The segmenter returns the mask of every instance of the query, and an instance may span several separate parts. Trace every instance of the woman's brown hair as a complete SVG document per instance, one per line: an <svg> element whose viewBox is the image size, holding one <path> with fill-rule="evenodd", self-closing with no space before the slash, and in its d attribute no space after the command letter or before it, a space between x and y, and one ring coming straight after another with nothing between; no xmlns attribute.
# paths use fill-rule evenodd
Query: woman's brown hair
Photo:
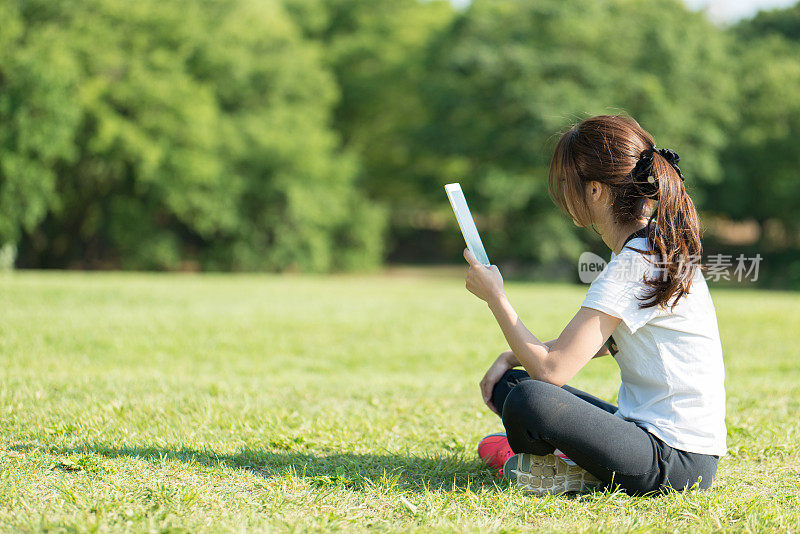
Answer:
<svg viewBox="0 0 800 534"><path fill-rule="evenodd" d="M643 280L651 290L642 297L641 308L674 306L690 289L694 273L701 254L698 216L694 205L685 188L682 175L677 166L678 159L674 152L656 148L652 136L633 119L621 116L598 116L581 121L562 135L556 146L550 167L549 188L554 201L581 226L589 226L591 222L585 196L585 184L594 181L607 185L612 197L611 210L616 223L624 225L632 224L649 214L647 233L652 248L640 252L656 257L657 266L661 269L660 276Z"/></svg>

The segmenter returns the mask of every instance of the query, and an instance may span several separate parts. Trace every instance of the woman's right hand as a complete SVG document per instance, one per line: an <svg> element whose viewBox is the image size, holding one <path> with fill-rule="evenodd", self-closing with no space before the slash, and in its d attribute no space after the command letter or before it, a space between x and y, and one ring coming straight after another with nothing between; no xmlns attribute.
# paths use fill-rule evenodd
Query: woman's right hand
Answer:
<svg viewBox="0 0 800 534"><path fill-rule="evenodd" d="M496 384L497 384L506 372L515 366L511 363L517 360L512 351L508 350L500 354L493 364L489 368L480 382L480 386L482 397L486 405L497 415L501 415L499 411L492 403L492 393Z"/></svg>

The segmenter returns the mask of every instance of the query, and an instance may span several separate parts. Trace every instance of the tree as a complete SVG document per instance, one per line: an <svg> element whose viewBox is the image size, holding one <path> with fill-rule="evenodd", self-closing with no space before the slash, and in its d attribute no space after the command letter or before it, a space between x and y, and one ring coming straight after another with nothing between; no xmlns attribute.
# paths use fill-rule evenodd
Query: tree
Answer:
<svg viewBox="0 0 800 534"><path fill-rule="evenodd" d="M455 11L449 1L389 0L285 0L289 10L308 36L323 47L325 61L335 75L342 96L336 107L334 126L341 135L347 148L358 155L363 165L357 184L367 195L388 208L391 215L391 241L396 241L417 216L425 218L432 208L428 196L430 188L430 161L421 157L415 134L432 119L422 97L422 91L428 80L424 59L429 45L453 20ZM411 228L414 249L421 248L420 234ZM434 249L432 259L439 259L439 251ZM440 193L435 200L440 205L444 197Z"/></svg>
<svg viewBox="0 0 800 534"><path fill-rule="evenodd" d="M800 84L800 33L794 34L789 30L789 23L800 10L799 5L786 10L786 16L779 16L778 12L762 13L732 30L741 34L736 51L738 56L737 73L741 91L740 124L731 134L729 146L722 159L726 168L726 181L712 190L709 208L735 219L754 219L763 227L769 221L775 221L783 226L787 235L796 235L800 228L800 191L797 187L797 170L800 166L800 153L795 146L800 135L800 92L796 89ZM783 29L780 33L772 30L769 20ZM798 36L795 40L786 39L782 34Z"/></svg>
<svg viewBox="0 0 800 534"><path fill-rule="evenodd" d="M499 255L537 261L551 261L560 257L575 257L583 246L569 220L556 214L547 197L545 182L557 131L588 115L628 112L656 136L657 141L679 152L692 189L720 181L722 175L717 156L725 146L727 126L734 123L735 86L726 53L727 37L702 17L675 1L655 3L636 0L595 1L581 0L530 2L476 0L431 48L428 61L429 81L424 87L433 118L419 136L424 157L435 161L436 177L431 172L429 196L440 194L438 182L460 179L478 214L485 216L488 239Z"/></svg>
<svg viewBox="0 0 800 534"><path fill-rule="evenodd" d="M74 160L75 152L71 141L80 118L71 101L72 88L76 78L76 66L71 56L63 51L60 35L45 32L36 40L28 40L24 19L17 3L4 1L0 6L0 123L0 246L7 261L13 261L14 252L23 232L33 230L42 220L50 209L57 205L55 165Z"/></svg>
<svg viewBox="0 0 800 534"><path fill-rule="evenodd" d="M752 19L745 19L733 28L734 33L743 38L747 39L751 39L763 37L772 34L778 35L794 41L800 41L800 1L793 6L781 9L763 10L759 11Z"/></svg>
<svg viewBox="0 0 800 534"><path fill-rule="evenodd" d="M319 47L305 39L279 3L253 0L173 1L144 0L134 3L106 0L49 2L29 0L21 3L27 38L32 44L55 34L79 70L70 104L79 110L79 125L71 139L74 158L58 165L60 206L26 239L25 252L32 265L68 265L76 261L107 262L133 268L177 268L186 259L199 261L205 268L282 270L289 268L311 271L374 265L381 256L382 212L364 201L353 184L358 170L356 158L340 150L340 140L330 126L332 108L338 96L335 80L321 63Z"/></svg>

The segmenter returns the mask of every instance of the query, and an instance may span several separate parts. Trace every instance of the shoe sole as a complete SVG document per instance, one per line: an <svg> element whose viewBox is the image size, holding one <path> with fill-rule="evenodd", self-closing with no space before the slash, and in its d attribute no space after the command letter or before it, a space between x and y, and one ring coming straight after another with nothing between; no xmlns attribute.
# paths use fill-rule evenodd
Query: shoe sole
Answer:
<svg viewBox="0 0 800 534"><path fill-rule="evenodd" d="M557 495L565 493L582 493L588 491L601 484L600 480L589 473L578 465L571 465L553 454L542 456L523 453L514 455L506 461L503 470L504 477L525 492L539 496L548 495Z"/></svg>

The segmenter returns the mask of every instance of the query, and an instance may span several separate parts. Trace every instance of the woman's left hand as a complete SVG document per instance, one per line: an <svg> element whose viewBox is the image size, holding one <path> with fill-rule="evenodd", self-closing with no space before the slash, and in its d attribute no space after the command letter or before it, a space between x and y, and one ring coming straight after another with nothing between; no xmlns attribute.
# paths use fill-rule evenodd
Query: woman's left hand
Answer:
<svg viewBox="0 0 800 534"><path fill-rule="evenodd" d="M479 262L468 248L465 248L463 254L470 266L465 278L466 282L466 288L479 298L489 303L502 297L505 295L503 279L496 265L485 266Z"/></svg>

